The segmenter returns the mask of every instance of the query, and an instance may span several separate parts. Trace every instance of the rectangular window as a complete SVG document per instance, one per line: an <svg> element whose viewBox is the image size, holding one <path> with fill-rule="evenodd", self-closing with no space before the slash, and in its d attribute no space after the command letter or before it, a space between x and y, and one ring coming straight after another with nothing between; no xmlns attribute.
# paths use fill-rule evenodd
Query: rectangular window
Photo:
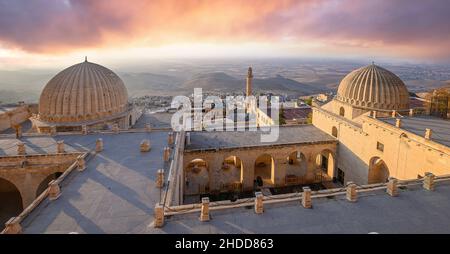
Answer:
<svg viewBox="0 0 450 254"><path fill-rule="evenodd" d="M379 142L377 142L377 150L382 151L383 153L384 149L384 144L383 144Z"/></svg>
<svg viewBox="0 0 450 254"><path fill-rule="evenodd" d="M339 168L338 167L337 181L343 185L344 185L345 174L344 171Z"/></svg>

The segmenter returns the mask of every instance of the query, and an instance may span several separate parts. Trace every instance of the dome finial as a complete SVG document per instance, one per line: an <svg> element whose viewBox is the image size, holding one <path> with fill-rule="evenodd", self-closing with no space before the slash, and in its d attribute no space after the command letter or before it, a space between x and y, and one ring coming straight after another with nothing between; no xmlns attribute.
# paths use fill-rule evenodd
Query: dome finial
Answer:
<svg viewBox="0 0 450 254"><path fill-rule="evenodd" d="M372 61L372 65L375 65L375 63L376 62Z"/></svg>

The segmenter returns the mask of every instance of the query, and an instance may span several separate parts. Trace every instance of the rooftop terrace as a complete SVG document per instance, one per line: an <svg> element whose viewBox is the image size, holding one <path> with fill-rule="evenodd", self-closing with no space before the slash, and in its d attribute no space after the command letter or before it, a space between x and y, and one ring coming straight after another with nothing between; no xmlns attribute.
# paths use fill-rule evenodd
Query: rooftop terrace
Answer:
<svg viewBox="0 0 450 254"><path fill-rule="evenodd" d="M450 121L434 117L428 116L417 116L413 117L407 117L401 118L402 126L401 128L405 130L415 134L419 136L424 136L426 128L432 129L432 136L431 140L444 145L450 147ZM377 118L380 120L391 125L395 126L396 118Z"/></svg>
<svg viewBox="0 0 450 254"><path fill-rule="evenodd" d="M156 173L159 168L167 168L162 159L163 150L167 143L167 132L154 131L149 133L135 133L80 135L76 135L49 137L27 137L23 138L32 153L44 153L53 152L55 140L64 140L68 151L77 150L85 150L94 148L96 139L102 137L104 144L104 150L92 158L86 165L86 169L81 172L73 171L61 184L62 196L53 202L46 198L22 223L24 233L66 233L70 232L103 233L134 233L146 228L153 217L153 208L160 198L160 190L155 187ZM11 149L7 147L15 143L16 139L0 139L0 148L5 153L9 154ZM146 153L140 153L139 144L144 139L149 139L152 147L151 151Z"/></svg>
<svg viewBox="0 0 450 254"><path fill-rule="evenodd" d="M383 190L361 193L356 203L348 202L343 195L332 198L314 198L313 209L304 209L298 201L273 204L265 204L264 214L258 215L254 213L253 206L211 211L211 222L199 222L199 213L181 214L168 217L163 228L153 228L154 207L160 198L160 190L155 185L157 169L162 168L168 169L168 165L162 162L163 149L167 143L167 132L155 131L149 133L133 133L78 135L48 137L31 137L25 138L37 147L45 147L57 140L64 139L67 147L74 150L84 150L93 148L97 138L103 138L105 149L87 162L86 168L83 172L73 171L61 184L62 195L57 200L51 201L47 198L21 223L24 233L68 233L72 232L83 233L367 233L371 232L388 233L450 233L450 185L448 181L438 183L434 192L423 190L420 185L403 188L398 197L391 197ZM152 150L147 153L140 153L139 144L143 138L151 140ZM1 139L2 142L13 141L15 139ZM303 135L293 136L296 141L302 140L294 137ZM287 128L292 132L296 128Z"/></svg>

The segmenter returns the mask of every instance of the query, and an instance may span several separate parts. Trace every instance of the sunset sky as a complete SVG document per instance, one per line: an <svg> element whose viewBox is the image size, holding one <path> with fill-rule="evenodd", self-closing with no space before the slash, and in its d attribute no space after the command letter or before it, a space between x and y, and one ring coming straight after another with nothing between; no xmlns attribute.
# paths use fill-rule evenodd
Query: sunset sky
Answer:
<svg viewBox="0 0 450 254"><path fill-rule="evenodd" d="M0 0L0 68L64 65L82 60L85 55L102 62L131 61L138 59L173 58L244 57L300 57L380 59L450 62L450 1L446 0L260 0L51 0Z"/></svg>

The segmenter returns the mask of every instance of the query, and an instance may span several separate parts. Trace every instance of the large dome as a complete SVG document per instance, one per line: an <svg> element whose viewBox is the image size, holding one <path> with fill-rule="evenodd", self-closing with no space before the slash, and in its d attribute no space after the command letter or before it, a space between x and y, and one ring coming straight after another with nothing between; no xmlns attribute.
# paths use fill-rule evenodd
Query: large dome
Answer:
<svg viewBox="0 0 450 254"><path fill-rule="evenodd" d="M336 99L343 102L348 103L354 106L367 109L392 110L402 110L409 109L409 93L404 83L398 76L387 70L374 64L353 71L346 76L341 82L338 89Z"/></svg>
<svg viewBox="0 0 450 254"><path fill-rule="evenodd" d="M127 110L128 98L127 90L121 79L112 71L100 65L90 62L86 61L69 67L59 73L49 81L42 91L39 102L39 118L44 121L56 123L73 122L81 122L102 119L122 113Z"/></svg>

